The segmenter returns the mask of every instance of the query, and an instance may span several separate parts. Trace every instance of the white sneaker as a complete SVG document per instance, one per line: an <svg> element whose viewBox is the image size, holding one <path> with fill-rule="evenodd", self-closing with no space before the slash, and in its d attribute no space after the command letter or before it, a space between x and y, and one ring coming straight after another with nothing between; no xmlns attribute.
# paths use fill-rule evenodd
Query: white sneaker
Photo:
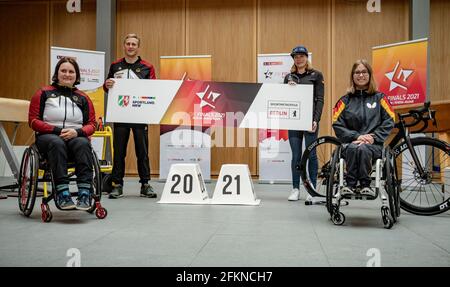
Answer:
<svg viewBox="0 0 450 287"><path fill-rule="evenodd" d="M288 198L289 201L298 201L300 197L300 193L299 189L295 188L291 191L291 192Z"/></svg>
<svg viewBox="0 0 450 287"><path fill-rule="evenodd" d="M352 189L347 187L342 187L340 191L341 195L345 196L346 195L353 195L355 194L353 190Z"/></svg>
<svg viewBox="0 0 450 287"><path fill-rule="evenodd" d="M360 192L361 195L366 195L370 196L375 197L376 193L375 192L372 188L368 187L365 187L361 189Z"/></svg>
<svg viewBox="0 0 450 287"><path fill-rule="evenodd" d="M326 202L325 198L321 197L314 197L309 194L308 194L305 200L305 205L309 205L320 204L326 203Z"/></svg>

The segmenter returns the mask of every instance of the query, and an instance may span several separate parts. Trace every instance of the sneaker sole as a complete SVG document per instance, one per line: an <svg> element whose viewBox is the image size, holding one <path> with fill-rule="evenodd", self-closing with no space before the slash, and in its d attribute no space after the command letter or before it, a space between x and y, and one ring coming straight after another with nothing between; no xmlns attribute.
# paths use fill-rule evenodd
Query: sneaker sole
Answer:
<svg viewBox="0 0 450 287"><path fill-rule="evenodd" d="M140 197L153 198L157 198L157 197L156 193L155 195L146 195L140 194Z"/></svg>
<svg viewBox="0 0 450 287"><path fill-rule="evenodd" d="M300 199L288 199L288 201L298 201Z"/></svg>
<svg viewBox="0 0 450 287"><path fill-rule="evenodd" d="M123 197L123 195L115 196L114 196L110 194L108 197L110 199L117 199Z"/></svg>
<svg viewBox="0 0 450 287"><path fill-rule="evenodd" d="M60 209L63 210L72 210L76 208L76 205L72 205L74 206L69 206L61 207L60 205Z"/></svg>

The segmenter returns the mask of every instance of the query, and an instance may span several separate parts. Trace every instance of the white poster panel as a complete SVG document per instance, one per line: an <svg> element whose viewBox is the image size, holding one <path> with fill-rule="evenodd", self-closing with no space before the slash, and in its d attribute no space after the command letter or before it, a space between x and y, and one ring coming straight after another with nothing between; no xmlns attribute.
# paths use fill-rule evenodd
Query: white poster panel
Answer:
<svg viewBox="0 0 450 287"><path fill-rule="evenodd" d="M204 131L196 127L194 131L190 126L182 126L160 125L160 180L166 180L172 164L181 163L187 163L198 164L205 180L210 180L211 146L210 128ZM160 61L160 79L174 80L178 79L187 80L196 80L211 81L212 60L211 55L189 55L187 56L161 56Z"/></svg>
<svg viewBox="0 0 450 287"><path fill-rule="evenodd" d="M182 83L180 80L158 80L136 79L115 79L115 85L109 90L108 97L108 103L106 116L107 122L131 123L154 124L159 124L162 117L163 116Z"/></svg>
<svg viewBox="0 0 450 287"><path fill-rule="evenodd" d="M170 125L179 124L177 119L187 118L190 122L197 122L190 119L193 115L185 111L191 106L179 106L173 114L166 114L166 111L173 101L183 81L171 80L116 79L114 87L110 90L107 111L107 122L114 122L159 124L163 116L169 119ZM225 123L235 125L235 119L239 123L238 127L245 128L281 129L302 130L312 130L312 107L313 87L308 85L269 84L261 85L251 104L243 118L238 118L241 113L240 107L229 107L225 114L231 114L232 120L227 119ZM181 92L180 99L184 96Z"/></svg>
<svg viewBox="0 0 450 287"><path fill-rule="evenodd" d="M96 117L104 117L104 92L102 87L105 77L105 52L57 47L51 47L50 54L50 84L57 62L63 57L69 57L75 59L79 66L80 70L80 84L76 87L88 94L94 106L96 113Z"/></svg>
<svg viewBox="0 0 450 287"><path fill-rule="evenodd" d="M284 53L280 54L258 54L258 83L283 83L285 76L290 73L290 70L294 62L292 58L289 53Z"/></svg>
<svg viewBox="0 0 450 287"><path fill-rule="evenodd" d="M191 127L180 127L168 132L162 133L160 137L160 179L165 180L169 173L170 168L172 164L178 164L195 163L199 165L205 180L210 180L210 174L211 142L211 137L208 130L204 132L200 130L191 129Z"/></svg>
<svg viewBox="0 0 450 287"><path fill-rule="evenodd" d="M259 178L260 182L278 183L283 182L287 182L291 180L291 172L290 165L292 154L287 135L287 131L277 130L270 132L266 130L260 130L258 142L259 146ZM294 61L288 52L281 54L258 54L258 83L283 83L285 76L289 73Z"/></svg>
<svg viewBox="0 0 450 287"><path fill-rule="evenodd" d="M267 136L259 142L259 180L262 182L275 183L290 182L292 178L291 175L291 166L292 154L288 138L287 137L287 131L284 131L286 137L271 135L273 136ZM282 131L274 131L277 132L284 132Z"/></svg>
<svg viewBox="0 0 450 287"><path fill-rule="evenodd" d="M259 149L259 178L260 182L276 183L289 182L292 180L291 173L291 164L292 154L289 142L287 130L260 130L258 139ZM258 83L283 83L286 75L289 74L294 62L289 53L282 53L278 54L258 54ZM309 61L312 62L312 54L309 52Z"/></svg>
<svg viewBox="0 0 450 287"><path fill-rule="evenodd" d="M310 131L312 127L313 85L305 85L299 84L295 85L281 84L272 84L268 83L262 85L239 127L244 128L282 129Z"/></svg>
<svg viewBox="0 0 450 287"><path fill-rule="evenodd" d="M280 53L276 54L258 54L258 62L257 67L258 79L258 83L283 83L285 76L290 73L290 71L294 63L293 59L290 55L290 53ZM311 64L312 62L312 53L308 53L308 59Z"/></svg>

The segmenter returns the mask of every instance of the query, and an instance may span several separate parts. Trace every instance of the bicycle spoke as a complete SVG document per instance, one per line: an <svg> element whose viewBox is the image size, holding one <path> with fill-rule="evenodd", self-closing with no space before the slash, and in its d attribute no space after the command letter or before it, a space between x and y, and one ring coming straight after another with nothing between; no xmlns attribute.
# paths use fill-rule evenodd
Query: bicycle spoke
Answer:
<svg viewBox="0 0 450 287"><path fill-rule="evenodd" d="M416 187L420 184L417 183L414 187L410 189L410 192L408 196L407 197L407 198L411 195L414 190L415 192L415 187ZM412 185L414 182L413 183L407 186L406 189L407 191L408 189L408 187Z"/></svg>

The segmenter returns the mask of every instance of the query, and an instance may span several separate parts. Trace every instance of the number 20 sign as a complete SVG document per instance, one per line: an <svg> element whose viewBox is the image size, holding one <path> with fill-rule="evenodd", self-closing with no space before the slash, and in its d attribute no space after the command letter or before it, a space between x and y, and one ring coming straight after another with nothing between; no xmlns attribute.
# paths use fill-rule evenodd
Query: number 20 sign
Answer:
<svg viewBox="0 0 450 287"><path fill-rule="evenodd" d="M202 175L201 170L198 164L175 164L171 166L163 192L159 203L172 203L195 204L208 204L209 200L208 193L207 193Z"/></svg>

